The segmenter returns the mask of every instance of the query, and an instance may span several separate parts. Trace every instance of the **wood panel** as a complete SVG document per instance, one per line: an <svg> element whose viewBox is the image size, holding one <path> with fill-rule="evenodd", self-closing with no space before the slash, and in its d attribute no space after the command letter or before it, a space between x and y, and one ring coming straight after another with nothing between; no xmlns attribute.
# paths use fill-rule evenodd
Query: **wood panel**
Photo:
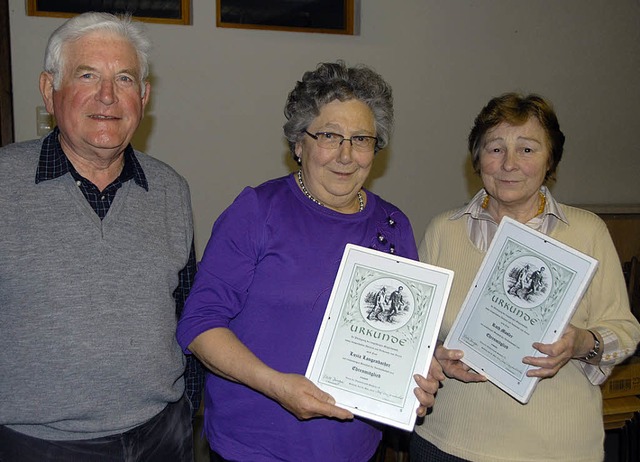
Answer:
<svg viewBox="0 0 640 462"><path fill-rule="evenodd" d="M633 204L629 205L577 205L577 207L583 208L591 211L597 214L605 221L613 240L619 255L621 263L629 262L633 256L640 258L640 204Z"/></svg>
<svg viewBox="0 0 640 462"><path fill-rule="evenodd" d="M7 0L0 2L0 147L14 142L14 137L12 93L11 67L9 21L9 9Z"/></svg>

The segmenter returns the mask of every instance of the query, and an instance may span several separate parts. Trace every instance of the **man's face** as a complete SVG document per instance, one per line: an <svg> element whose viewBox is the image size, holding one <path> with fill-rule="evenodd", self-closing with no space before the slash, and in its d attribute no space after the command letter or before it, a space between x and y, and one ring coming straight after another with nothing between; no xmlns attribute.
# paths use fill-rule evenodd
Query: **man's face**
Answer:
<svg viewBox="0 0 640 462"><path fill-rule="evenodd" d="M86 159L114 157L122 152L129 143L143 116L143 112L149 97L149 83L145 84L145 96L141 96L139 61L134 47L127 41L119 36L103 32L94 32L64 46L64 66L60 89L53 89L53 75L42 73L40 84L47 110L54 115L61 132L60 141L65 153L78 155Z"/></svg>

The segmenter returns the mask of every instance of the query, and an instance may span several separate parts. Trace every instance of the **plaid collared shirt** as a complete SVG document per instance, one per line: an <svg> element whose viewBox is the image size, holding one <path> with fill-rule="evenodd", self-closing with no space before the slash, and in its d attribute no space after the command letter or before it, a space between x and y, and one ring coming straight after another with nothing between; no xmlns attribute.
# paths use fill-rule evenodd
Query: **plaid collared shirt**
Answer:
<svg viewBox="0 0 640 462"><path fill-rule="evenodd" d="M57 126L43 141L41 152L35 178L35 183L51 180L70 173L86 199L101 220L106 216L117 192L123 184L132 179L140 187L148 191L148 183L143 170L134 153L133 147L129 143L124 152L124 164L123 169L119 176L102 191L91 182L78 173L63 151L59 141L59 130ZM193 415L199 410L204 380L204 369L200 362L192 355L188 355L185 376L186 393L193 407ZM179 273L179 283L173 294L176 304L176 317L179 319L192 286L196 271L195 247L192 241L191 248L187 264Z"/></svg>

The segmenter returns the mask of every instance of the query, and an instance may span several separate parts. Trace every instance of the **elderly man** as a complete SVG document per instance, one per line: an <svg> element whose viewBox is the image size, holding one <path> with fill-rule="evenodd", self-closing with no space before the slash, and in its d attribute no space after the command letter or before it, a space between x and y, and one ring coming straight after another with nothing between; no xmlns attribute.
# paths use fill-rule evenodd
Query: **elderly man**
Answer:
<svg viewBox="0 0 640 462"><path fill-rule="evenodd" d="M187 182L167 165L132 149L130 141L141 120L149 98L148 67L149 42L138 23L108 14L88 13L70 19L50 36L39 86L47 109L56 119L58 127L43 139L14 144L0 150L0 345L0 459L4 461L192 461L191 411L198 404L200 385L197 363L187 363L175 339L176 324L195 272L192 215ZM185 366L189 382L185 394Z"/></svg>

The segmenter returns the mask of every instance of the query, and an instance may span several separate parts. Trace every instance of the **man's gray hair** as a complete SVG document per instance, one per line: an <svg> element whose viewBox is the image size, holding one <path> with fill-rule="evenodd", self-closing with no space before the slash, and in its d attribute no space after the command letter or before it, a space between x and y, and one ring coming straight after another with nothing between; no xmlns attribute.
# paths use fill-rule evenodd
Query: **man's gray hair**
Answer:
<svg viewBox="0 0 640 462"><path fill-rule="evenodd" d="M141 23L133 20L130 15L119 16L107 13L95 12L90 12L81 14L70 19L52 33L47 44L44 62L44 70L54 76L53 83L54 89L58 90L61 84L64 70L65 56L63 48L67 43L78 40L91 32L101 31L111 33L119 36L128 41L136 50L140 71L140 77L141 95L144 96L145 84L149 71L148 59L151 48L151 43L146 34Z"/></svg>

